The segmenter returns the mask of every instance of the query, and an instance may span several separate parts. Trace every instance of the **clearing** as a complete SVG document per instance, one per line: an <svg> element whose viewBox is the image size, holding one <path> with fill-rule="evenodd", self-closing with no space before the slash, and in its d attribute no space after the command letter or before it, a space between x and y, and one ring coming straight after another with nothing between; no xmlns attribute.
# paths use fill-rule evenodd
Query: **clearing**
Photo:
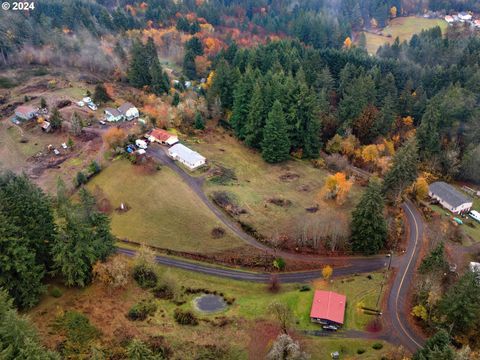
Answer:
<svg viewBox="0 0 480 360"><path fill-rule="evenodd" d="M208 159L210 166L210 171L206 174L205 191L211 198L215 192L226 192L234 204L234 218L252 228L264 238L280 241L297 239L308 227L321 226L320 222L335 222L341 226L340 232L348 233L348 226L350 219L350 213L359 198L361 191L360 187L355 185L351 189L349 198L344 205L339 206L332 201L326 201L318 194L329 172L324 169L317 169L308 161L294 159L278 165L272 165L265 162L259 153L248 148L228 134L221 130L216 130L207 134L197 141L192 141L187 145L193 148ZM214 172L220 168L228 169L223 178ZM311 213L305 209L314 209Z"/></svg>
<svg viewBox="0 0 480 360"><path fill-rule="evenodd" d="M409 41L413 35L419 33L424 30L437 26L441 26L442 32L446 31L448 25L446 21L442 19L434 19L412 16L407 17L398 17L390 21L389 25L377 33L371 32L365 32L367 43L367 50L369 54L376 54L379 47L387 43L392 44L397 36L399 38L400 42Z"/></svg>
<svg viewBox="0 0 480 360"><path fill-rule="evenodd" d="M105 169L91 180L87 187L95 193L99 193L110 202L112 209L117 209L122 202L130 209L125 212L113 211L111 215L113 234L122 239L127 239L171 250L196 253L212 253L241 247L245 244L229 230L225 229L225 235L218 237L212 236L212 230L223 225L215 216L202 202L198 200L196 194L182 181L180 177L167 167L163 167L152 174L144 173L140 166L134 166L129 161L120 159L114 161Z"/></svg>
<svg viewBox="0 0 480 360"><path fill-rule="evenodd" d="M151 335L161 335L174 350L173 359L181 359L190 358L192 352L197 351L201 347L214 344L230 350L231 358L240 359L263 359L272 341L280 331L277 322L269 314L268 306L275 301L285 303L290 306L294 314L293 336L300 341L313 359L327 359L331 351L338 351L345 356L352 356L356 359L377 359L391 351L393 346L385 342L372 340L340 338L342 331L330 337L305 336L301 330L320 330L320 325L311 323L308 318L314 289L322 288L341 292L347 295L347 309L345 329L363 329L362 324L371 321L371 316L361 314L357 309L359 303L364 303L367 307L375 304L365 297L365 289L378 289L383 273L373 273L370 280L366 275L337 279L330 283L322 280L309 284L312 290L300 291L301 284L282 285L277 293L270 292L265 284L250 283L208 276L176 269L159 266L158 270L161 280L176 285L175 300L179 305L169 300L155 300L159 308L153 317L146 321L131 322L124 316L134 303L151 296L148 292L140 289L132 280L125 290L107 290L97 283L84 289L70 289L57 285L64 293L59 299L46 294L40 304L28 313L39 329L42 338L48 346L55 347L63 338L51 327L55 317L67 310L74 310L84 313L97 328L102 330L102 334L98 340L103 346L113 346L129 335L145 338ZM234 302L224 312L208 315L196 312L192 300L199 294L190 294L198 289L214 291ZM194 311L200 320L198 326L181 326L174 321L173 314L176 308ZM382 343L384 347L380 350L373 350L372 345L376 342ZM364 349L365 353L358 355L358 349Z"/></svg>

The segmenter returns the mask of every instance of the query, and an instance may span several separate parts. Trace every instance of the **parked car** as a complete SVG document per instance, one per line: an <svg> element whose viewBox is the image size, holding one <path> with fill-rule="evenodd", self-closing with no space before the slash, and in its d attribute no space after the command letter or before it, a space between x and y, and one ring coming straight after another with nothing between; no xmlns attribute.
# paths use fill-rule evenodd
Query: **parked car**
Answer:
<svg viewBox="0 0 480 360"><path fill-rule="evenodd" d="M92 110L95 111L97 110L97 106L93 103L92 102L88 103L88 107Z"/></svg>
<svg viewBox="0 0 480 360"><path fill-rule="evenodd" d="M325 330L333 331L337 331L338 329L338 327L334 325L324 325L322 328Z"/></svg>
<svg viewBox="0 0 480 360"><path fill-rule="evenodd" d="M99 123L102 125L106 125L106 122L104 120L100 120Z"/></svg>
<svg viewBox="0 0 480 360"><path fill-rule="evenodd" d="M84 105L86 104L82 101L78 101L76 104L80 107L86 106Z"/></svg>
<svg viewBox="0 0 480 360"><path fill-rule="evenodd" d="M331 358L334 359L340 359L340 355L338 351L333 352L331 354Z"/></svg>
<svg viewBox="0 0 480 360"><path fill-rule="evenodd" d="M148 145L146 141L139 139L138 138L135 142L135 144L138 148L143 149L147 149Z"/></svg>
<svg viewBox="0 0 480 360"><path fill-rule="evenodd" d="M87 104L92 102L92 99L89 97L85 97L81 100L85 103L87 103Z"/></svg>

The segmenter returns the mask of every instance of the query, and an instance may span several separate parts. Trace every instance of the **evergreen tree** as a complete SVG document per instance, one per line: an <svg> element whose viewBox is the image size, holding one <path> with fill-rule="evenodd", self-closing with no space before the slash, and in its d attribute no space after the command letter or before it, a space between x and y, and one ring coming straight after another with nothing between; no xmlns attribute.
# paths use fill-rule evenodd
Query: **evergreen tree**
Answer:
<svg viewBox="0 0 480 360"><path fill-rule="evenodd" d="M265 122L265 108L262 89L261 85L257 82L254 87L252 96L250 104L250 110L248 114L247 121L245 128L245 144L250 147L257 148L261 148L261 142L263 138L263 129Z"/></svg>
<svg viewBox="0 0 480 360"><path fill-rule="evenodd" d="M60 129L62 126L63 119L57 107L55 107L52 112L52 114L49 119L50 124L52 129L55 130Z"/></svg>
<svg viewBox="0 0 480 360"><path fill-rule="evenodd" d="M238 82L234 92L233 110L231 120L230 119L231 124L236 136L241 140L245 140L245 127L250 109L250 98L252 93L253 87L253 76L250 67L246 72L241 78Z"/></svg>
<svg viewBox="0 0 480 360"><path fill-rule="evenodd" d="M151 76L148 70L150 68L149 57L146 49L143 44L139 41L135 41L132 46L130 63L127 72L127 76L130 84L135 87L141 88L151 83Z"/></svg>
<svg viewBox="0 0 480 360"><path fill-rule="evenodd" d="M359 203L356 207L352 214L351 237L352 249L356 252L360 252L366 254L374 254L384 247L387 237L387 226L383 215L384 205L384 200L381 191L381 187L378 180L372 179L369 184Z"/></svg>
<svg viewBox="0 0 480 360"><path fill-rule="evenodd" d="M266 123L263 132L263 140L261 144L262 148L262 156L264 160L270 163L277 163L289 159L290 143L288 135L287 125L281 103L277 100L273 105L272 109L268 115Z"/></svg>
<svg viewBox="0 0 480 360"><path fill-rule="evenodd" d="M395 155L393 159L393 163L390 169L384 177L383 193L395 200L399 199L403 191L415 181L417 177L417 173L418 151L417 144L415 139L411 139L405 143Z"/></svg>
<svg viewBox="0 0 480 360"><path fill-rule="evenodd" d="M111 100L112 100L107 93L105 86L102 84L97 84L94 91L93 98L93 99L95 103L101 103L99 104L105 103Z"/></svg>
<svg viewBox="0 0 480 360"><path fill-rule="evenodd" d="M44 109L48 107L47 103L45 99L46 98L41 97L40 102L40 108Z"/></svg>
<svg viewBox="0 0 480 360"><path fill-rule="evenodd" d="M220 98L222 107L225 109L232 109L233 103L233 95L236 83L240 76L238 69L233 68L224 60L220 60L215 70L215 74L211 88L209 90L209 98L212 99L217 96Z"/></svg>
<svg viewBox="0 0 480 360"><path fill-rule="evenodd" d="M196 70L195 60L195 56L194 52L190 51L186 51L184 56L183 65L183 72L185 76L189 79L196 79L197 75Z"/></svg>
<svg viewBox="0 0 480 360"><path fill-rule="evenodd" d="M172 106L177 107L180 102L180 97L178 93L179 92L175 92L172 99Z"/></svg>
<svg viewBox="0 0 480 360"><path fill-rule="evenodd" d="M81 134L83 127L82 119L80 117L76 111L74 111L72 115L70 123L71 123L70 130L71 134L75 135L73 136L78 136Z"/></svg>
<svg viewBox="0 0 480 360"><path fill-rule="evenodd" d="M12 305L12 302L5 291L0 288L0 355L2 360L27 360L31 359L40 360L58 360L61 358L56 354L46 350L41 344L35 330L26 317L19 315Z"/></svg>
<svg viewBox="0 0 480 360"><path fill-rule="evenodd" d="M35 253L29 246L28 241L20 237L21 230L9 222L8 218L0 212L0 286L7 290L9 294L15 301L15 305L22 309L29 308L37 304L38 300L45 290L42 280L45 274L45 266L36 264Z"/></svg>
<svg viewBox="0 0 480 360"><path fill-rule="evenodd" d="M157 95L161 95L168 92L170 87L170 82L169 84L168 76L166 77L164 72L163 72L160 64L158 58L155 58L150 68L151 82L151 91Z"/></svg>
<svg viewBox="0 0 480 360"><path fill-rule="evenodd" d="M433 101L427 108L425 113L422 118L422 122L418 128L416 135L418 141L419 151L421 159L425 160L439 155L441 150L440 136L438 128L438 125L440 121L441 115L437 105Z"/></svg>
<svg viewBox="0 0 480 360"><path fill-rule="evenodd" d="M455 356L454 352L450 344L450 338L448 334L445 330L440 330L430 338L427 341L424 347L415 353L412 359L415 360L454 360Z"/></svg>
<svg viewBox="0 0 480 360"><path fill-rule="evenodd" d="M195 128L199 130L204 130L205 128L205 124L202 116L200 112L197 111L195 117Z"/></svg>
<svg viewBox="0 0 480 360"><path fill-rule="evenodd" d="M186 42L185 47L185 51L191 51L195 56L204 55L203 46L200 40L196 37L192 37L191 39Z"/></svg>

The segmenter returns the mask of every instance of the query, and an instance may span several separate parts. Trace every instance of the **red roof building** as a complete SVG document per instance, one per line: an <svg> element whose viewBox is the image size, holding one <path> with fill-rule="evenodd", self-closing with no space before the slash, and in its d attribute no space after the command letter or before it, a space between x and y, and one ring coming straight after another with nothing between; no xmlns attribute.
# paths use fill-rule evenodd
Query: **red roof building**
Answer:
<svg viewBox="0 0 480 360"><path fill-rule="evenodd" d="M153 129L150 134L149 137L150 141L155 141L162 144L167 145L172 145L178 142L178 138L177 137L162 129Z"/></svg>
<svg viewBox="0 0 480 360"><path fill-rule="evenodd" d="M310 315L311 321L323 324L344 324L344 319L346 303L346 296L334 292L318 290L315 292Z"/></svg>

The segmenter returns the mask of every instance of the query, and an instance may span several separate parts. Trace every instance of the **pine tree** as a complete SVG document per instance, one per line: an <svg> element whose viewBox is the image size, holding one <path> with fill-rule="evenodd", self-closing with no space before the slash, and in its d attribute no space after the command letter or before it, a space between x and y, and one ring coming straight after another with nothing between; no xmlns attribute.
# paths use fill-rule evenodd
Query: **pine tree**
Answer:
<svg viewBox="0 0 480 360"><path fill-rule="evenodd" d="M151 83L151 79L150 72L147 70L150 68L149 57L146 49L140 41L135 41L132 46L130 63L127 72L127 76L130 84L135 87L141 88Z"/></svg>
<svg viewBox="0 0 480 360"><path fill-rule="evenodd" d="M440 330L431 337L427 341L424 347L415 353L412 359L415 360L434 360L438 359L445 360L455 360L455 355L453 349L450 344L451 343L449 334L444 330Z"/></svg>
<svg viewBox="0 0 480 360"><path fill-rule="evenodd" d="M195 128L199 130L204 130L205 128L205 124L202 116L200 112L197 111L195 117Z"/></svg>
<svg viewBox="0 0 480 360"><path fill-rule="evenodd" d="M46 98L41 97L40 102L40 108L44 109L48 107L47 103L45 99Z"/></svg>
<svg viewBox="0 0 480 360"><path fill-rule="evenodd" d="M54 130L60 129L62 126L63 119L57 107L55 107L52 112L52 114L49 120L50 122L51 128Z"/></svg>
<svg viewBox="0 0 480 360"><path fill-rule="evenodd" d="M352 214L351 239L352 249L356 252L360 252L366 254L374 254L384 247L387 237L387 226L383 215L384 205L384 200L381 191L381 187L378 180L372 179L369 184L359 203L356 207Z"/></svg>
<svg viewBox="0 0 480 360"><path fill-rule="evenodd" d="M263 131L264 136L261 144L262 148L262 156L264 160L270 163L277 163L285 160L289 158L290 144L287 127L281 103L277 100L273 105L272 109L268 115L265 127Z"/></svg>
<svg viewBox="0 0 480 360"><path fill-rule="evenodd" d="M151 91L157 95L161 95L169 91L169 82L165 76L165 73L163 72L160 64L158 58L154 59L150 68L151 84Z"/></svg>
<svg viewBox="0 0 480 360"><path fill-rule="evenodd" d="M177 107L180 102L180 97L178 93L179 92L175 92L172 99L172 106Z"/></svg>
<svg viewBox="0 0 480 360"><path fill-rule="evenodd" d="M83 126L82 121L82 120L79 116L75 110L72 115L70 123L71 123L70 130L71 134L75 135L73 136L78 136L81 134Z"/></svg>
<svg viewBox="0 0 480 360"><path fill-rule="evenodd" d="M440 135L438 129L438 125L440 121L441 114L436 103L433 102L428 105L424 115L423 115L421 124L418 128L416 135L418 142L420 157L424 160L439 155L441 150Z"/></svg>
<svg viewBox="0 0 480 360"><path fill-rule="evenodd" d="M183 65L183 72L185 76L189 79L196 79L197 75L196 71L195 58L195 54L191 51L186 51L184 56Z"/></svg>
<svg viewBox="0 0 480 360"><path fill-rule="evenodd" d="M263 129L265 122L265 108L263 96L264 96L261 85L257 82L254 87L254 88L250 104L250 110L248 114L247 121L245 128L245 144L250 147L257 148L261 148L261 142L263 138Z"/></svg>
<svg viewBox="0 0 480 360"><path fill-rule="evenodd" d="M383 186L383 191L385 195L395 200L399 199L403 191L415 181L417 177L418 150L416 140L413 138L405 143L395 155L393 159L393 163L390 169L385 176Z"/></svg>
<svg viewBox="0 0 480 360"><path fill-rule="evenodd" d="M34 327L30 323L26 317L19 315L12 305L12 301L9 299L8 295L4 290L0 289L0 352L2 360L34 359L37 360L59 360L60 356L47 350L41 345Z"/></svg>
<svg viewBox="0 0 480 360"><path fill-rule="evenodd" d="M112 100L108 94L104 85L102 84L97 84L94 91L93 97L93 101L96 103L105 103L111 100Z"/></svg>
<svg viewBox="0 0 480 360"><path fill-rule="evenodd" d="M236 136L241 140L245 140L245 127L250 109L250 103L253 86L253 78L251 69L249 68L246 72L241 78L238 82L234 92L233 110L231 120L230 119L231 124Z"/></svg>

